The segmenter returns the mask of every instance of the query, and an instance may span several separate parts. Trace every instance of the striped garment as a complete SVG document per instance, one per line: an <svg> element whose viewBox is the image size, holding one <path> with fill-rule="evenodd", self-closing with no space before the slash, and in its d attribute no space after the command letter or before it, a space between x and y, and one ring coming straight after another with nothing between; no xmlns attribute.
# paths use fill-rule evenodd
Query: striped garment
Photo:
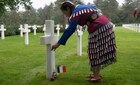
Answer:
<svg viewBox="0 0 140 85"><path fill-rule="evenodd" d="M88 41L88 53L90 62L89 62L91 66L91 70L94 70L95 65L96 66L100 66L100 68L102 68L109 65L110 64L111 64L116 61L116 50L115 35L113 29L113 24L110 22L106 24L97 29L93 32L89 34Z"/></svg>

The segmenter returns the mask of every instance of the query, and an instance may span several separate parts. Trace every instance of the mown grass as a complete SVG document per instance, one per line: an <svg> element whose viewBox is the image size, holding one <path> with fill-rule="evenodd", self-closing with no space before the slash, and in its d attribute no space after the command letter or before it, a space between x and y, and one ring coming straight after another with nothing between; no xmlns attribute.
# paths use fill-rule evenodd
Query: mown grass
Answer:
<svg viewBox="0 0 140 85"><path fill-rule="evenodd" d="M67 73L60 74L56 80L52 82L53 81L46 80L46 46L44 45L40 45L40 38L43 34L44 33L39 33L35 36L32 34L30 34L30 43L28 46L24 45L24 38L19 36L19 35L16 36L6 37L5 40L0 40L0 85L93 85L95 84L85 81L85 76L89 74L90 72L90 68L88 63L87 50L87 40L88 34L85 30L83 37L83 53L82 57L76 55L77 47L77 38L75 34L69 39L66 45L67 46L59 46L61 47L56 50L56 66L59 65L66 65L67 69ZM140 33L135 32L125 29L121 27L117 27L116 30L117 52L117 61L116 63L109 66L102 70L101 73L103 77L103 81L97 85L139 85L140 83L140 52Z"/></svg>

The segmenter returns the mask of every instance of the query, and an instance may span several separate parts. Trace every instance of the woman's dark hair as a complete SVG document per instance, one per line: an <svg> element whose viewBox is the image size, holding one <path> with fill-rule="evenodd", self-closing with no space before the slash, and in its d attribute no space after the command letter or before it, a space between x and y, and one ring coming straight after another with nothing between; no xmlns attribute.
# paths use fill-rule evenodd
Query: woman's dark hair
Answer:
<svg viewBox="0 0 140 85"><path fill-rule="evenodd" d="M70 1L64 1L61 5L60 9L63 11L66 11L69 7L71 12L72 12L75 7L74 3L73 3Z"/></svg>

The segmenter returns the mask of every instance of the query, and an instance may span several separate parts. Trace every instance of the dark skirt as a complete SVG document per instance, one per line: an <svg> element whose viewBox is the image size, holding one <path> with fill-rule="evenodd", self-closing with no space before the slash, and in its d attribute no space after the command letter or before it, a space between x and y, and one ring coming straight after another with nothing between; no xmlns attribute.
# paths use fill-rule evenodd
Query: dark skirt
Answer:
<svg viewBox="0 0 140 85"><path fill-rule="evenodd" d="M88 39L88 52L89 60L90 60L89 62L91 66L91 70L93 71L96 66L98 66L102 69L107 66L115 62L116 62L116 47L115 38L115 34L113 30L113 24L110 22L108 23L103 26L102 26L94 31L95 32L90 33Z"/></svg>

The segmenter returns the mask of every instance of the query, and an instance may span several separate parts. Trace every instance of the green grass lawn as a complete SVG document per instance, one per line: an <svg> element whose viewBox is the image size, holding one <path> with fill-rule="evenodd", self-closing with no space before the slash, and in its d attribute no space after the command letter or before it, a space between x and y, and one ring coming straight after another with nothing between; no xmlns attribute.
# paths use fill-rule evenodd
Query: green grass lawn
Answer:
<svg viewBox="0 0 140 85"><path fill-rule="evenodd" d="M86 81L85 82L85 77L90 73L89 69L90 69L88 62L87 51L87 38L88 34L85 30L83 37L83 56L81 57L76 55L77 47L77 39L75 34L69 39L66 45L67 46L59 46L61 47L56 50L56 66L59 65L66 65L67 69L67 73L60 74L56 80L52 82L48 80L46 80L46 46L44 45L40 45L40 38L43 34L44 33L39 33L35 36L32 34L30 34L30 43L28 46L24 45L24 38L19 35L15 36L6 37L5 40L0 40L0 85L97 85ZM99 84L98 85L140 85L140 33L134 32L117 26L116 30L117 52L117 61L116 63L109 66L102 70L101 73L103 77L103 81Z"/></svg>

